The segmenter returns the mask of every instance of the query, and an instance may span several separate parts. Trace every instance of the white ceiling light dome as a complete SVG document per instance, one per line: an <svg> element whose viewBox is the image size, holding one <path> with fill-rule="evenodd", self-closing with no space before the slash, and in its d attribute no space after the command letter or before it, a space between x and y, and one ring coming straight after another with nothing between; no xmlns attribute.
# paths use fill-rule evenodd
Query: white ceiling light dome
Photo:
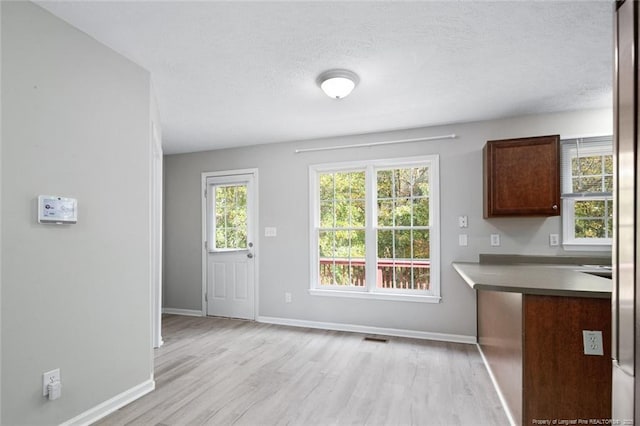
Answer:
<svg viewBox="0 0 640 426"><path fill-rule="evenodd" d="M317 83L328 96L335 99L342 99L350 94L359 82L359 77L354 72L343 69L335 69L322 72L317 79Z"/></svg>

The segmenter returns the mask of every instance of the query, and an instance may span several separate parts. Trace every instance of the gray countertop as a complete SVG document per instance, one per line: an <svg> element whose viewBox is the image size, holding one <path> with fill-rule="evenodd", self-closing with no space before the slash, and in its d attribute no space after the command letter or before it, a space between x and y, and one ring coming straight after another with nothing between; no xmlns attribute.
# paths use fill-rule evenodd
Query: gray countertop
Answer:
<svg viewBox="0 0 640 426"><path fill-rule="evenodd" d="M585 267L578 265L511 264L485 264L466 262L454 262L453 267L472 289L479 290L487 290L509 292L515 292L525 294L604 298L611 298L612 280L582 272L587 271L597 272L599 267Z"/></svg>

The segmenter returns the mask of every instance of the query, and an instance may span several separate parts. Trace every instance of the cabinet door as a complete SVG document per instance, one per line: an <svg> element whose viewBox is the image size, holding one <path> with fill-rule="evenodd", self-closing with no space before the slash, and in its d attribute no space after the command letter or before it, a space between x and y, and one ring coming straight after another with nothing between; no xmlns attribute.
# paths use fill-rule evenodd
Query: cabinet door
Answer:
<svg viewBox="0 0 640 426"><path fill-rule="evenodd" d="M523 303L523 414L522 425L531 425L542 419L580 419L585 423L576 424L599 424L588 422L594 419L603 422L611 417L612 394L611 341L611 299L532 295L525 295ZM602 355L584 355L583 330L601 331L603 340Z"/></svg>
<svg viewBox="0 0 640 426"><path fill-rule="evenodd" d="M560 160L559 135L488 141L484 149L484 217L525 216L555 216L560 214Z"/></svg>

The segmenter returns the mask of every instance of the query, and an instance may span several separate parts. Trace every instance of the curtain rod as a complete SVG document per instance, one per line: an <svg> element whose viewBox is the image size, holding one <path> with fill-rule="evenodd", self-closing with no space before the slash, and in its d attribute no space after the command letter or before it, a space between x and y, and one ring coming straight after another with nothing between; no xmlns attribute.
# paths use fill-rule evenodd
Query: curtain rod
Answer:
<svg viewBox="0 0 640 426"><path fill-rule="evenodd" d="M414 142L423 141L427 141L447 139L453 139L458 136L455 134L448 134L450 135L435 136L418 138L387 141L367 143L346 145L331 146L325 147L321 147L302 149L296 149L295 153L317 152L318 151L335 150L351 148L370 147L375 146L395 144Z"/></svg>

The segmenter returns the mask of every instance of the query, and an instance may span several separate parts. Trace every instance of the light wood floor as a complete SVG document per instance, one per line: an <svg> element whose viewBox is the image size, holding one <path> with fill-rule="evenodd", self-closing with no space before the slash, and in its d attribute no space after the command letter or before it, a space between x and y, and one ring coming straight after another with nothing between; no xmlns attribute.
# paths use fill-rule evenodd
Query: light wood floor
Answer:
<svg viewBox="0 0 640 426"><path fill-rule="evenodd" d="M216 318L200 318L169 315L163 317L164 346L156 350L155 361L156 390L100 421L99 425L409 425L507 425L508 421L475 346L390 337L387 343L365 341L362 334L287 327Z"/></svg>

